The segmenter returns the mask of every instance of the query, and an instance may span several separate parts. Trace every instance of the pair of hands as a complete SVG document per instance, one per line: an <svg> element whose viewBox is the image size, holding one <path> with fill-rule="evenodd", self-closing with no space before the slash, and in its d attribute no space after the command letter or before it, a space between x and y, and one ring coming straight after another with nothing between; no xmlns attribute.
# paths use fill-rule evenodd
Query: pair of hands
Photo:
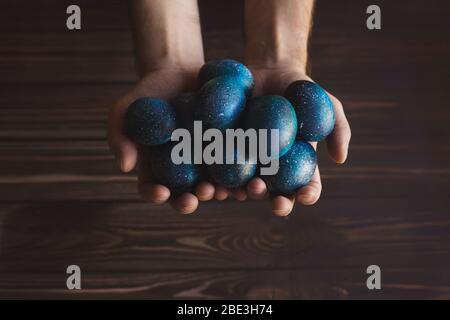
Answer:
<svg viewBox="0 0 450 320"><path fill-rule="evenodd" d="M173 69L169 68L153 71L144 76L134 87L131 91L113 105L110 111L108 122L108 142L118 162L120 169L124 172L129 172L137 166L138 172L138 189L143 199L154 204L162 204L169 201L176 210L184 214L193 213L198 207L200 201L208 201L213 199L224 200L230 196L242 202L248 198L257 200L265 198L267 194L267 188L263 180L257 177L251 180L245 188L229 190L206 181L200 182L193 193L185 193L174 199L167 187L152 182L150 172L145 164L147 155L143 152L139 152L138 147L124 135L123 124L123 117L128 106L138 98L146 96L156 96L170 101L182 92L196 90L198 69L202 66L191 69ZM254 95L271 94L282 95L288 85L297 80L311 80L301 69L284 67L255 67L249 66L255 79ZM335 109L336 121L334 130L326 141L329 155L337 163L342 163L346 160L351 133L341 102L329 93ZM295 196L290 198L278 196L271 199L272 212L279 216L286 216L292 211L295 201L304 205L312 205L319 199L322 187L318 166L309 184L298 190ZM316 148L316 142L312 145Z"/></svg>

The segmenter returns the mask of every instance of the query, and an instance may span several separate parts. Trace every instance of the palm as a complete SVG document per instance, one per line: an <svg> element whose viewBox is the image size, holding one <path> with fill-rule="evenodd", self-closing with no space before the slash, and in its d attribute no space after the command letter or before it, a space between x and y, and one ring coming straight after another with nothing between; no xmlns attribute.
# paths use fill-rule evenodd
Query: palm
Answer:
<svg viewBox="0 0 450 320"><path fill-rule="evenodd" d="M138 164L138 185L141 196L146 200L156 204L160 204L166 202L170 197L170 190L165 186L156 184L152 181L148 166L139 164L149 163L145 159L149 156L144 152L140 152L135 144L129 140L123 133L123 120L126 110L131 103L140 97L149 96L156 96L170 101L182 92L187 91L195 90L196 78L197 70L173 70L172 69L155 71L150 73L144 77L122 98L115 103L111 109L108 124L108 140L112 150L121 153L118 157L121 161L120 166L123 171L127 172L133 169L136 164ZM214 188L210 183L202 182L196 189L195 195L190 193L183 194L172 201L173 206L182 213L190 213L196 210L198 204L198 200L210 200L214 195Z"/></svg>
<svg viewBox="0 0 450 320"><path fill-rule="evenodd" d="M289 84L298 80L306 80L313 81L299 68L290 68L286 67L270 68L250 67L255 80L254 95L265 95L269 94L282 95ZM295 197L289 198L279 196L272 199L272 209L276 215L286 215L290 213L296 200L305 205L312 205L319 199L322 188L319 169L317 168L309 184L298 190ZM342 104L333 96L329 94L335 108L337 120L335 129L327 140L327 144L330 155L336 162L342 163L346 157L346 151L350 137L350 130L342 108ZM257 178L250 182L247 190L251 197L258 199L262 197L266 192L267 188L262 179ZM318 143L313 143L315 149ZM254 192L257 188L260 192Z"/></svg>
<svg viewBox="0 0 450 320"><path fill-rule="evenodd" d="M279 68L250 68L254 77L255 83L254 95L272 94L276 94L281 95L289 84L297 80L308 80L312 81L302 70L293 68L287 68L283 67Z"/></svg>

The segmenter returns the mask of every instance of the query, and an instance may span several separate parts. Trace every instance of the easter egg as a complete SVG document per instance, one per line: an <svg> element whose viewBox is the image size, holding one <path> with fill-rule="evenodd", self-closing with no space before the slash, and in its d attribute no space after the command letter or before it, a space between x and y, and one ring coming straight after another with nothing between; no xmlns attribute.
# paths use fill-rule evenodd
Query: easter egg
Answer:
<svg viewBox="0 0 450 320"><path fill-rule="evenodd" d="M162 144L170 140L172 132L176 127L176 113L174 108L164 100L152 97L146 97L138 99L129 106L126 112L124 121L125 133L130 139L139 144L150 146Z"/></svg>
<svg viewBox="0 0 450 320"><path fill-rule="evenodd" d="M196 92L186 92L181 94L174 100L173 104L175 108L178 122L178 127L186 129L192 132L193 128L194 116L194 111L196 107L197 99Z"/></svg>
<svg viewBox="0 0 450 320"><path fill-rule="evenodd" d="M194 119L202 121L203 127L207 129L214 128L224 131L229 128L233 128L237 123L245 107L246 97L239 82L235 77L229 76L225 76L212 79L203 85L198 94L198 105L194 112Z"/></svg>
<svg viewBox="0 0 450 320"><path fill-rule="evenodd" d="M227 188L237 188L246 185L248 181L256 175L257 169L257 165L252 163L248 159L243 163L238 163L237 151L235 151L232 158L234 163L227 164L225 160L226 160L225 151L224 154L224 159L223 164L214 164L207 166L208 173L214 182L218 184Z"/></svg>
<svg viewBox="0 0 450 320"><path fill-rule="evenodd" d="M309 141L320 141L330 134L334 128L335 120L334 108L331 100L325 90L317 84L313 82L301 80L290 84L286 90L284 95L293 105L297 115L298 127L297 138Z"/></svg>
<svg viewBox="0 0 450 320"><path fill-rule="evenodd" d="M200 86L203 86L205 83L214 78L224 76L233 76L237 78L241 83L243 87L247 94L250 94L252 89L253 89L254 83L253 77L251 72L246 66L239 62L231 59L222 59L220 60L214 60L210 61L203 65L199 72L198 79Z"/></svg>
<svg viewBox="0 0 450 320"><path fill-rule="evenodd" d="M192 191L201 177L201 166L193 164L193 162L186 164L183 163L179 164L175 164L172 160L171 154L173 146L177 145L173 141L159 146L152 147L150 151L150 166L153 177L156 182L167 187L175 194L179 194Z"/></svg>
<svg viewBox="0 0 450 320"><path fill-rule="evenodd" d="M284 155L291 147L295 140L297 132L297 118L293 107L287 99L281 96L271 95L273 96L262 96L251 99L247 105L248 110L245 117L244 124L247 129L252 128L257 130L262 129L267 129L267 148L271 151L267 154L273 157L279 157ZM277 129L279 136L279 145L277 154L275 153L277 150L271 150L271 129Z"/></svg>
<svg viewBox="0 0 450 320"><path fill-rule="evenodd" d="M308 184L312 177L315 171L317 163L317 157L314 148L307 142L297 140L286 154L279 159L279 167L278 172L274 175L269 175L261 176L266 183L269 191L272 195L282 195L289 196L295 193L296 190Z"/></svg>

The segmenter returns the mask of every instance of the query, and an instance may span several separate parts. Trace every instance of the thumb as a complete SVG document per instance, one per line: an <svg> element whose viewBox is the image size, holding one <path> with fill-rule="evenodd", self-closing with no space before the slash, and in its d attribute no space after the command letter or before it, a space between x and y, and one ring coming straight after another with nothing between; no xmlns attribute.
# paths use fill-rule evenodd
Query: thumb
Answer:
<svg viewBox="0 0 450 320"><path fill-rule="evenodd" d="M128 172L132 170L136 165L138 152L135 144L125 136L124 132L123 123L123 117L125 109L120 107L114 106L111 110L109 114L108 121L108 143L111 150L115 156L119 167L121 171Z"/></svg>

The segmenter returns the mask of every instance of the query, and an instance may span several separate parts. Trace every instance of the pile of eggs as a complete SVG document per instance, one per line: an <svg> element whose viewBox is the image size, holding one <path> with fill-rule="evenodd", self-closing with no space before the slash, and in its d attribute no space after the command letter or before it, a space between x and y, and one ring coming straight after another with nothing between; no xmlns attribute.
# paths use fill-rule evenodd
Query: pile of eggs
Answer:
<svg viewBox="0 0 450 320"><path fill-rule="evenodd" d="M171 158L171 151L175 143L171 141L172 132L178 128L184 128L192 132L194 121L201 121L205 129L214 128L223 132L227 129L279 129L279 169L275 175L261 175L272 195L290 195L310 181L317 165L316 152L309 142L320 141L332 132L335 121L334 108L328 95L319 85L313 82L302 80L291 83L282 96L272 95L252 97L254 82L252 74L246 66L234 60L227 59L207 62L200 70L198 77L200 91L183 93L174 100L169 102L156 97L143 97L132 103L127 110L124 121L126 135L137 144L150 149L149 165L154 181L166 186L175 194L192 191L200 180L210 180L219 185L229 188L236 188L244 186L254 177L259 176L258 164L250 161L240 164L198 164L190 163L174 164ZM236 149L233 156L237 154Z"/></svg>

